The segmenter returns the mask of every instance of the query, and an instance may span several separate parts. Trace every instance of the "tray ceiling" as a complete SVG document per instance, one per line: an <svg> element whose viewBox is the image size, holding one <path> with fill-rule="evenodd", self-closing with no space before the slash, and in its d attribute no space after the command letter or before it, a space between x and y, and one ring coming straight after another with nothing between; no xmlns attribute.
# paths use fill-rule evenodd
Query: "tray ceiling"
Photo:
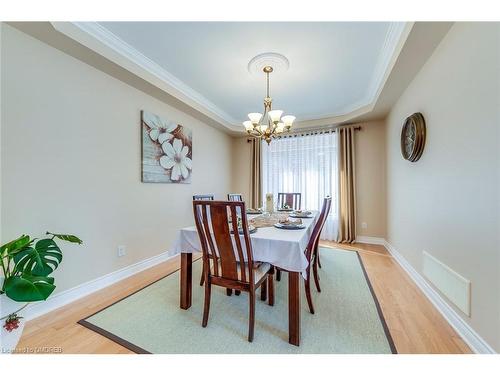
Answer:
<svg viewBox="0 0 500 375"><path fill-rule="evenodd" d="M265 95L265 77L250 74L246 66L253 57L264 52L276 52L286 56L290 64L288 71L271 75L271 95L274 99L273 107L295 115L299 124L321 120L330 124L371 110L407 36L411 25L404 23L378 22L206 22L80 22L76 23L54 23L55 28L125 67L140 69L166 91L215 119L231 130L241 129L247 113L263 110L262 100Z"/></svg>

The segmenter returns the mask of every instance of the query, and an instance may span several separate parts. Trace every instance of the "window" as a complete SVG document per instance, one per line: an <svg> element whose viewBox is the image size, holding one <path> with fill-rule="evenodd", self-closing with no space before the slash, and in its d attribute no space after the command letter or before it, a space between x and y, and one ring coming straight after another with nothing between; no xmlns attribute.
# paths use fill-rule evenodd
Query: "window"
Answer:
<svg viewBox="0 0 500 375"><path fill-rule="evenodd" d="M323 198L328 195L332 196L333 202L331 212L323 230L321 238L331 240L335 240L337 233L337 206L336 202L337 194L337 145L335 132L320 134L289 137L274 140L268 145L264 143L262 147L262 172L263 194L272 193L277 197L278 192L302 192L302 209L320 210L323 202Z"/></svg>

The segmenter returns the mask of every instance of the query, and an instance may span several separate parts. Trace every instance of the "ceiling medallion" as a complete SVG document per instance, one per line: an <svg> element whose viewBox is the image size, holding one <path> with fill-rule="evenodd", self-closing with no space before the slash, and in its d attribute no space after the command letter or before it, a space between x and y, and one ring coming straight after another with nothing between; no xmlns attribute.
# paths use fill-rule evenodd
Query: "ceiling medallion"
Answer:
<svg viewBox="0 0 500 375"><path fill-rule="evenodd" d="M283 55L272 53L258 55L249 62L248 67L249 71L253 73L258 71L266 75L266 96L264 99L264 113L248 113L249 121L243 121L244 128L250 136L265 140L269 145L272 139L285 132L289 132L296 117L289 115L282 117L283 110L272 110L272 99L269 92L269 78L270 74L278 69L282 71L286 71L289 65L288 60Z"/></svg>
<svg viewBox="0 0 500 375"><path fill-rule="evenodd" d="M278 73L285 72L289 69L289 61L284 55L277 53L269 52L260 54L251 59L247 67L249 72L254 75L261 75L263 70L267 66L273 67L274 73Z"/></svg>

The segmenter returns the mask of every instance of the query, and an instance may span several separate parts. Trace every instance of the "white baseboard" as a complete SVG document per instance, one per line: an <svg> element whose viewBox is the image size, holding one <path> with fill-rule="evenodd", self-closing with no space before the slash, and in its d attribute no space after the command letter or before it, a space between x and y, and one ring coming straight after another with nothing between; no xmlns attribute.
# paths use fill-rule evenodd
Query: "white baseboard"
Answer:
<svg viewBox="0 0 500 375"><path fill-rule="evenodd" d="M357 243L376 244L381 245L385 245L385 241L386 242L384 238L367 236L358 236L356 237L356 241Z"/></svg>
<svg viewBox="0 0 500 375"><path fill-rule="evenodd" d="M467 323L461 317L443 298L438 292L434 290L424 277L420 275L402 255L389 242L385 241L384 245L392 256L407 273L424 294L436 308L467 344L473 352L480 354L496 354L493 348Z"/></svg>
<svg viewBox="0 0 500 375"><path fill-rule="evenodd" d="M397 262L407 273L424 294L475 353L484 354L496 354L493 348L475 332L473 328L461 318L458 314L430 285L391 244L382 238L376 237L358 236L356 242L384 245ZM28 320L33 319L63 306L106 287L117 282L165 261L173 257L169 252L165 252L156 256L139 262L80 285L52 296L47 301L31 304L23 311L23 317Z"/></svg>
<svg viewBox="0 0 500 375"><path fill-rule="evenodd" d="M54 310L106 287L117 282L165 261L176 255L171 256L168 251L153 257L146 259L103 276L54 295L45 301L35 303L31 304L22 312L22 316L27 320L33 319Z"/></svg>

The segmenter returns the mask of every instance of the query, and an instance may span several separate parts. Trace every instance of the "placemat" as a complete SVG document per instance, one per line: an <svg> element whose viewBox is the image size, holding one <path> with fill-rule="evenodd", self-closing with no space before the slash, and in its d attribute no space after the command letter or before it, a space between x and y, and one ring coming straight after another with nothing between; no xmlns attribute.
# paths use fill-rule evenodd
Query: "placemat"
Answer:
<svg viewBox="0 0 500 375"><path fill-rule="evenodd" d="M289 217L289 213L273 213L271 214L263 214L253 218L249 220L249 224L252 225L257 228L270 227L272 227L281 220L285 220ZM298 221L297 218L296 221Z"/></svg>

